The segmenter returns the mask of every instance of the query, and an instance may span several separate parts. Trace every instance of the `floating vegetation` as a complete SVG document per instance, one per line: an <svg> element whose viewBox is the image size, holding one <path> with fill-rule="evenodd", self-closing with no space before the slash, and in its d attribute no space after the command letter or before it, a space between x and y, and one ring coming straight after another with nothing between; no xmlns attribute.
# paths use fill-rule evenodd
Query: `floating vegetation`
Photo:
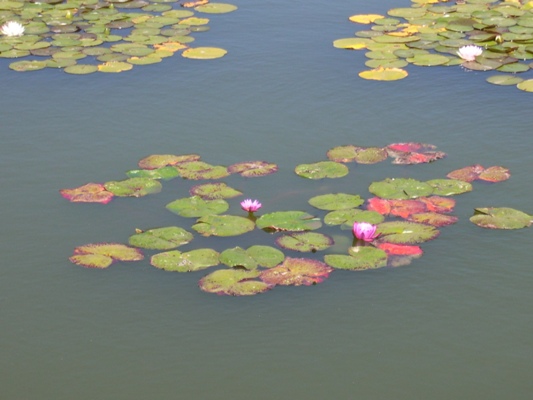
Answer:
<svg viewBox="0 0 533 400"><path fill-rule="evenodd" d="M277 210L256 216L263 206L258 199L244 198L244 192L223 182L211 182L189 186L189 197L179 198L165 205L167 210L182 217L195 219L182 221L186 226L168 226L136 231L129 237L128 245L112 243L96 243L77 247L70 259L72 263L89 268L107 268L114 262L143 260L141 249L151 251L150 264L158 269L171 272L191 273L210 268L219 268L200 279L199 286L204 292L237 296L258 294L270 290L279 285L308 286L321 283L336 269L359 271L407 265L423 255L422 244L439 237L440 229L455 223L459 218L451 214L456 206L455 196L471 191L475 181L500 182L510 179L510 170L500 166L485 167L476 164L451 171L446 177L422 181L411 178L390 178L370 183L368 190L373 196L365 197L350 193L323 193L310 197L302 206L315 208L313 214L303 210ZM145 196L159 192L162 187L161 179L175 186L190 179L222 179L231 174L245 178L270 175L278 170L278 165L264 161L238 162L228 167L212 165L203 161L195 154L176 155L164 154L145 157L138 164L139 168L126 171L130 179L86 184L77 188L59 190L62 196L72 202L107 203L114 199ZM407 142L367 148L354 145L336 146L326 152L328 160L297 166L294 173L303 178L334 178L342 170L342 177L350 172L349 165L372 164L393 158L392 164L421 164L436 161L446 155L430 144ZM533 216L511 208L484 207L476 209L470 220L479 227L493 229L519 229L529 227L533 222ZM265 243L255 244L245 249L236 244L242 240L232 238L246 234L264 238ZM221 250L205 247L205 241L233 242L232 247ZM227 214L230 204L245 216ZM202 235L198 248L191 248L195 235Z"/></svg>
<svg viewBox="0 0 533 400"><path fill-rule="evenodd" d="M18 72L34 71L46 68L59 68L70 74L81 75L97 72L116 73L130 70L136 66L159 63L165 58L181 52L182 57L196 59L213 59L223 57L228 51L215 47L191 47L190 43L194 41L193 33L207 31L210 19L200 16L226 13L234 11L238 8L232 4L204 1L180 4L172 0L109 0L102 2L95 0L54 0L39 2L2 1L0 23L0 58L23 59L11 62L9 68Z"/></svg>
<svg viewBox="0 0 533 400"><path fill-rule="evenodd" d="M370 60L364 64L371 69L359 72L359 76L364 79L388 81L403 79L408 76L408 71L403 68L410 64L423 67L440 66L460 66L468 70L501 72L487 78L487 82L497 85L515 85L518 89L528 92L533 92L533 78L525 79L530 71L533 57L533 6L531 1L507 0L464 0L453 2L446 0L412 0L412 6L408 8L394 8L388 11L387 15L371 14L351 15L348 20L365 27L355 33L355 37L336 39L332 45L337 48L353 50L367 49L366 57ZM524 73L524 78L516 76Z"/></svg>

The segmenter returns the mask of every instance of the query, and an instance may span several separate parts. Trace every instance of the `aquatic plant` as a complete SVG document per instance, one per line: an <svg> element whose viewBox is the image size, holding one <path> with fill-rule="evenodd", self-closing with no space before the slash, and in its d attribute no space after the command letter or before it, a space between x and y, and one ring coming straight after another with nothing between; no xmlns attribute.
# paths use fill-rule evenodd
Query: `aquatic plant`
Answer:
<svg viewBox="0 0 533 400"><path fill-rule="evenodd" d="M22 36L24 32L25 29L23 25L18 22L14 21L9 21L5 23L0 27L0 33L1 33L6 36L13 37L18 36Z"/></svg>
<svg viewBox="0 0 533 400"><path fill-rule="evenodd" d="M483 181L487 183L502 182L510 178L510 170L501 166L484 167L475 164L449 172L446 177L422 181L411 178L389 178L371 183L367 190L374 196L366 198L354 193L323 193L310 197L306 203L317 211L310 213L303 210L276 210L257 217L225 214L232 206L239 206L251 214L261 207L260 201L247 198L240 201L230 200L245 194L223 182L211 182L192 186L189 191L190 197L179 198L167 204L166 209L184 218L194 218L190 224L184 219L179 225L138 229L128 238L128 245L113 243L93 243L77 247L70 259L72 263L89 268L106 269L115 262L138 261L144 258L143 252L152 252L149 263L157 269L169 272L192 273L210 268L217 269L200 279L198 287L205 292L238 296L262 293L281 285L308 286L323 282L336 269L359 271L408 265L423 255L422 244L438 237L442 228L454 224L459 218L451 214L457 203L452 197L473 190L472 182ZM232 174L248 178L268 175L278 170L278 165L264 161L241 162L228 167L206 163L197 155L156 155L143 158L138 164L140 169L126 171L130 179L86 184L76 188L60 190L60 194L69 201L107 204L112 200L151 195L161 191L162 181L183 180L223 179ZM419 165L439 160L446 155L430 144L407 142L367 148L354 145L337 146L327 151L328 161L319 161L295 168L295 174L312 182L317 179L336 179L342 166L342 176L350 172L349 165L369 165L392 158L392 164ZM493 229L521 229L531 226L533 216L515 209L503 207L478 207L470 220L479 227ZM248 233L262 242L244 249L237 245L241 239L231 239ZM207 240L234 244L222 251L204 247ZM193 241L197 235L205 237L200 241ZM354 243L352 235L361 242ZM328 234L318 231L325 228ZM302 258L302 252L310 255Z"/></svg>
<svg viewBox="0 0 533 400"><path fill-rule="evenodd" d="M533 82L530 62L533 58L533 2L513 0L465 0L454 2L446 0L412 0L412 7L391 8L386 15L372 14L357 14L349 17L349 21L370 28L357 31L354 36L338 39L333 42L334 47L352 50L366 49L368 61L364 64L371 69L359 72L359 76L364 79L389 81L402 79L408 76L407 66L412 65L426 67L440 66L445 67L461 66L467 70L501 72L486 78L487 82L497 85L515 85L518 89L533 93Z"/></svg>

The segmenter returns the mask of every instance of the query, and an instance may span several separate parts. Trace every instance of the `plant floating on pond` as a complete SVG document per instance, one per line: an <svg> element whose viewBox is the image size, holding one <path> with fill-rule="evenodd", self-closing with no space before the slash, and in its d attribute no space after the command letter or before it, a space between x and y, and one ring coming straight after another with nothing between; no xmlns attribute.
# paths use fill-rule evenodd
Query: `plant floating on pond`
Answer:
<svg viewBox="0 0 533 400"><path fill-rule="evenodd" d="M26 2L6 1L2 3L3 18L13 18L21 21L6 21L0 28L0 58L15 58L38 57L38 59L20 60L10 63L9 68L16 71L34 71L46 68L62 69L68 74L81 75L97 72L116 73L130 70L137 66L155 64L180 52L184 58L213 59L222 57L228 52L224 49L212 47L189 47L194 38L190 34L208 30L209 18L198 18L196 13L223 14L237 10L236 6L224 3L210 3L206 0L194 3L186 9L175 9L176 1L170 0L113 0L106 2L71 0L51 0Z"/></svg>
<svg viewBox="0 0 533 400"><path fill-rule="evenodd" d="M356 32L354 37L338 39L333 42L333 47L354 50L366 49L368 61L364 64L371 69L358 73L364 79L388 81L402 79L409 75L403 68L410 64L418 66L461 66L466 69L478 71L498 71L502 74L489 77L486 81L498 85L516 85L518 89L533 93L533 79L525 79L516 75L530 71L532 58L533 28L531 13L533 6L531 1L507 0L463 0L453 3L446 0L413 0L411 8L394 8L389 10L386 16L375 14L349 16L351 22L365 25L366 29Z"/></svg>
<svg viewBox="0 0 533 400"><path fill-rule="evenodd" d="M365 242L371 242L379 235L376 232L377 226L366 222L354 222L353 229L353 233L356 239L361 240Z"/></svg>
<svg viewBox="0 0 533 400"><path fill-rule="evenodd" d="M250 213L253 213L259 210L262 206L262 205L258 200L246 199L240 203L242 209Z"/></svg>
<svg viewBox="0 0 533 400"><path fill-rule="evenodd" d="M76 247L69 261L90 268L106 268L114 262L142 260L144 256L139 248L155 251L149 263L159 270L175 272L193 272L224 265L230 269L217 269L200 280L199 287L206 292L236 296L259 294L280 285L315 285L325 280L334 269L358 271L407 265L424 254L420 244L439 237L439 228L456 223L457 217L449 214L455 209L456 201L450 197L471 191L473 181L502 182L510 177L509 169L497 166L485 168L477 164L450 172L447 179L432 179L424 182L411 178L389 178L371 183L367 190L375 196L366 199L355 193L325 193L324 185L318 194L308 199L307 204L315 208L316 215L300 210L270 212L257 218L253 214L262 206L259 201L250 198L233 202L232 207L240 207L249 213L247 217L225 214L230 208L227 199L242 196L242 192L229 186L224 182L211 182L193 186L191 179L220 179L235 173L245 178L269 175L278 170L277 165L263 161L237 163L227 167L208 164L195 154L177 155L164 154L145 157L139 163L139 169L126 171L129 179L99 183L90 183L77 188L59 190L62 196L72 202L90 202L107 203L115 197L139 197L161 191L162 185L158 179L170 181L164 184L185 185L190 196L176 199L165 206L168 210L184 218L195 218L194 222L181 221L188 226L169 226L137 231L129 239L129 244L99 243ZM296 174L311 179L343 176L351 171L346 163L373 164L392 156L394 164L414 164L434 161L445 156L428 143L394 143L384 147L338 146L327 151L328 161L305 164L305 168L295 167ZM533 216L513 208L475 208L475 214L470 220L479 227L495 229L518 229L528 227L533 223ZM218 240L223 243L245 234L262 239L263 243L244 248L234 245L221 251L204 247L204 241ZM291 252L299 254L304 252L311 253L308 258L291 257ZM337 229L341 234L315 232L322 228L331 231ZM205 238L192 242L195 236L187 227ZM323 261L317 260L314 254L324 252ZM198 248L190 248L191 243L199 243ZM175 249L180 246L187 247L184 251Z"/></svg>

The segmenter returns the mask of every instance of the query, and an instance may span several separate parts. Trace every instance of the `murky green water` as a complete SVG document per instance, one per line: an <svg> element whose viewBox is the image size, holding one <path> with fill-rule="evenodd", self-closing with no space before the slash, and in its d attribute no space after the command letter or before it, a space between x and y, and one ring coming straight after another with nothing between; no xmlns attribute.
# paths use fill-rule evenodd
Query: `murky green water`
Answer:
<svg viewBox="0 0 533 400"><path fill-rule="evenodd" d="M225 47L230 52L224 59L202 62L175 57L160 64L117 75L70 76L55 70L15 74L2 62L0 171L3 178L0 285L1 355L1 399L142 399L527 399L531 398L533 270L530 254L532 231L487 231L468 222L474 206L508 206L532 213L532 94L484 83L486 75L454 68L410 68L410 78L391 84L359 80L356 73L364 68L364 53L337 50L330 45L334 39L350 36L356 29L346 18L355 13L382 13L394 6L408 6L408 0L372 2L362 0L294 3L237 0L238 12L212 18L211 31L196 36L198 45ZM387 177L411 176L422 180L442 177L449 171L474 163L507 166L513 174L511 180L495 185L475 184L474 192L456 197L459 223L443 229L440 238L424 245L425 255L406 267L355 273L337 271L321 285L302 288L282 288L251 298L227 298L199 292L196 281L205 273L171 274L156 270L146 262L116 265L103 272L72 266L67 259L76 245L100 241L126 242L133 229L170 225L177 220L163 208L170 200L185 196L188 187L167 183L161 195L115 201L106 206L70 204L59 196L58 189L121 178L141 158L152 153L196 153L216 165L263 158L281 165L279 174L256 180L228 179L228 183L263 202L267 211L310 207L305 204L310 195L335 190L367 195L368 183ZM433 164L409 167L380 164L359 168L341 180L310 182L297 177L291 172L296 164L324 160L327 149L339 145L383 146L396 141L418 141L436 144L448 157ZM221 248L252 243L222 239Z"/></svg>

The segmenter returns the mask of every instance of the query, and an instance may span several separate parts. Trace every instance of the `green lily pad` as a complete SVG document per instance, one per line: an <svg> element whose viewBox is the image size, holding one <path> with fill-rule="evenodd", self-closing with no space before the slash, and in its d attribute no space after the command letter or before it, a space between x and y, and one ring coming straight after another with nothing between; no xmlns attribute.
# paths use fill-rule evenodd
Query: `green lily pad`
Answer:
<svg viewBox="0 0 533 400"><path fill-rule="evenodd" d="M197 180L206 179L219 179L225 177L229 175L227 168L222 166L214 166L210 164L200 161L192 161L188 162L183 162L175 165L179 171L181 176L185 179Z"/></svg>
<svg viewBox="0 0 533 400"><path fill-rule="evenodd" d="M275 212L263 215L256 220L257 227L260 229L267 229L285 231L306 231L318 229L322 226L320 219L315 217L314 216L302 211L281 211L279 212Z"/></svg>
<svg viewBox="0 0 533 400"><path fill-rule="evenodd" d="M222 183L209 183L195 186L191 188L189 192L193 196L199 196L204 199L211 200L227 198L233 198L242 195L243 193L230 187L226 183L220 182Z"/></svg>
<svg viewBox="0 0 533 400"><path fill-rule="evenodd" d="M418 66L433 66L447 64L450 60L450 58L442 55L436 54L420 54L407 59L408 62Z"/></svg>
<svg viewBox="0 0 533 400"><path fill-rule="evenodd" d="M182 52L181 55L186 58L195 59L203 59L201 60L210 59L214 59L223 57L228 52L222 48L208 47L198 47L196 48L190 48Z"/></svg>
<svg viewBox="0 0 533 400"><path fill-rule="evenodd" d="M167 271L182 272L189 272L202 270L214 266L219 265L219 253L212 249L196 249L188 252L181 252L177 250L174 250L153 255L150 262L154 267Z"/></svg>
<svg viewBox="0 0 533 400"><path fill-rule="evenodd" d="M166 205L166 208L170 211L183 217L193 217L197 218L213 214L221 214L229 209L229 205L224 199L208 200L204 200L199 195L186 198L178 199Z"/></svg>
<svg viewBox="0 0 533 400"><path fill-rule="evenodd" d="M248 254L256 261L258 265L262 267L269 268L273 267L279 264L284 261L285 255L281 251L273 247L261 245L253 245L246 250L247 254Z"/></svg>
<svg viewBox="0 0 533 400"><path fill-rule="evenodd" d="M333 42L333 46L337 48L356 50L365 48L371 41L367 38L351 37L349 38L344 38L338 39Z"/></svg>
<svg viewBox="0 0 533 400"><path fill-rule="evenodd" d="M114 197L113 193L110 192L105 189L104 185L97 183L90 183L76 188L68 189L61 189L60 192L61 196L72 202L92 202L106 204L110 202Z"/></svg>
<svg viewBox="0 0 533 400"><path fill-rule="evenodd" d="M193 235L191 233L180 227L174 226L170 226L171 227L156 228L132 235L129 239L129 244L133 246L147 249L166 250L175 248L188 243L193 239Z"/></svg>
<svg viewBox="0 0 533 400"><path fill-rule="evenodd" d="M227 168L230 174L237 173L244 177L257 177L269 175L278 171L278 167L276 164L270 163L263 161L251 161L249 162L243 162L231 165Z"/></svg>
<svg viewBox="0 0 533 400"><path fill-rule="evenodd" d="M517 84L517 88L523 91L529 92L533 92L533 79L527 79L529 80L525 80ZM1 53L0 55L1 57Z"/></svg>
<svg viewBox="0 0 533 400"><path fill-rule="evenodd" d="M156 169L161 168L167 166L172 166L181 163L193 161L198 161L200 158L200 156L196 154L178 155L170 155L166 154L164 155L151 155L144 158L140 160L138 164L140 168L145 169Z"/></svg>
<svg viewBox="0 0 533 400"><path fill-rule="evenodd" d="M220 262L230 267L240 267L244 268L248 270L257 269L258 265L257 261L243 249L240 247L235 247L230 249L224 250L220 255Z"/></svg>
<svg viewBox="0 0 533 400"><path fill-rule="evenodd" d="M527 214L521 211L511 208L502 207L502 208L489 207L487 208L474 208L474 214L470 219L470 221L479 226L484 228L495 229L519 229L529 227L533 221L533 216Z"/></svg>
<svg viewBox="0 0 533 400"><path fill-rule="evenodd" d="M297 286L304 285L308 286L320 283L327 278L333 269L318 260L314 260L301 258L293 258L287 257L281 265L261 272L261 280L270 285L292 285Z"/></svg>
<svg viewBox="0 0 533 400"><path fill-rule="evenodd" d="M372 147L367 148L351 145L347 145L345 146L339 146L331 149L327 152L327 156L331 161L340 162L352 162L354 161L361 164L372 164L380 162L384 160L388 157L388 154L384 148Z"/></svg>
<svg viewBox="0 0 533 400"><path fill-rule="evenodd" d="M375 225L384 221L384 216L375 211L365 211L358 209L348 209L346 210L338 210L330 212L324 217L324 223L327 225L348 225L352 226L354 222L367 222Z"/></svg>
<svg viewBox="0 0 533 400"><path fill-rule="evenodd" d="M162 168L146 170L147 169L139 169L127 171L126 175L131 178L148 178L157 180L158 179L169 180L179 176L179 171L173 167L167 166Z"/></svg>
<svg viewBox="0 0 533 400"><path fill-rule="evenodd" d="M229 236L237 236L253 230L255 226L254 222L246 218L238 216L222 215L206 215L199 218L196 224L191 227L202 235L205 236L220 236L224 237Z"/></svg>
<svg viewBox="0 0 533 400"><path fill-rule="evenodd" d="M361 78L369 80L388 81L400 80L408 76L408 72L400 68L387 68L379 67L374 69L360 72L359 75Z"/></svg>
<svg viewBox="0 0 533 400"><path fill-rule="evenodd" d="M195 7L194 9L199 12L213 14L222 14L232 12L236 10L237 6L231 4L223 3L217 3L213 2Z"/></svg>
<svg viewBox="0 0 533 400"><path fill-rule="evenodd" d="M349 209L358 207L364 203L364 199L363 199L358 195L354 195L343 193L338 193L334 194L328 194L316 196L308 200L309 204L316 208L323 210L336 210Z"/></svg>
<svg viewBox="0 0 533 400"><path fill-rule="evenodd" d="M255 269L259 266L270 268L280 264L285 258L284 254L279 250L269 246L265 246L255 245L245 250L239 247L237 247L223 251L220 256L220 261L224 264L230 267L242 267L249 270Z"/></svg>
<svg viewBox="0 0 533 400"><path fill-rule="evenodd" d="M119 243L95 243L76 247L74 251L74 255L70 257L70 261L78 265L90 268L107 268L114 261L138 261L143 259L144 257L141 251Z"/></svg>
<svg viewBox="0 0 533 400"><path fill-rule="evenodd" d="M473 186L470 183L458 180L448 179L435 179L425 182L433 188L433 194L440 196L448 196L460 194L471 191Z"/></svg>
<svg viewBox="0 0 533 400"><path fill-rule="evenodd" d="M372 194L385 199L405 199L414 198L431 195L434 190L432 186L427 183L424 183L414 179L408 178L388 178L383 181L374 182L370 185L369 190Z"/></svg>
<svg viewBox="0 0 533 400"><path fill-rule="evenodd" d="M387 253L380 249L370 246L356 246L349 249L350 255L329 254L324 257L325 263L336 269L355 270L364 270L381 268L387 265Z"/></svg>
<svg viewBox="0 0 533 400"><path fill-rule="evenodd" d="M103 64L98 65L98 70L99 72L110 73L117 73L130 70L133 68L133 65L126 62L116 61L111 61Z"/></svg>
<svg viewBox="0 0 533 400"><path fill-rule="evenodd" d="M120 181L110 181L103 184L106 190L112 193L116 196L125 197L141 197L150 194L158 193L161 191L162 187L161 183L156 180L145 178L132 178Z"/></svg>
<svg viewBox="0 0 533 400"><path fill-rule="evenodd" d="M42 61L30 60L32 61L19 61L9 64L9 68L18 72L34 71L39 70L46 68L46 62Z"/></svg>
<svg viewBox="0 0 533 400"><path fill-rule="evenodd" d="M332 238L324 234L312 232L300 232L298 233L293 233L284 235L277 238L276 242L280 247L291 250L302 252L314 252L324 250L332 246L334 242Z"/></svg>
<svg viewBox="0 0 533 400"><path fill-rule="evenodd" d="M501 74L499 75L494 75L487 78L487 82L497 85L507 86L508 85L516 85L523 81L525 79L515 76L513 76Z"/></svg>
<svg viewBox="0 0 533 400"><path fill-rule="evenodd" d="M312 179L335 178L339 178L344 176L349 173L349 169L343 164L338 163L330 161L325 161L312 164L302 164L298 165L295 169L295 173L300 176L305 178Z"/></svg>
<svg viewBox="0 0 533 400"><path fill-rule="evenodd" d="M223 295L241 296L246 295L253 295L264 292L271 289L274 286L255 279L260 276L261 272L258 270L246 270L224 269L222 270L218 270L202 278L199 282L199 286L202 291Z"/></svg>
<svg viewBox="0 0 533 400"><path fill-rule="evenodd" d="M377 226L377 233L379 233L379 240L382 242L386 242L396 244L415 244L420 243L434 239L439 235L439 231L432 226L413 222L393 221L391 222L386 222L382 223Z"/></svg>
<svg viewBox="0 0 533 400"><path fill-rule="evenodd" d="M94 65L82 64L77 64L73 65L67 66L64 68L64 72L71 74L78 75L90 74L91 73L97 72L98 68Z"/></svg>

